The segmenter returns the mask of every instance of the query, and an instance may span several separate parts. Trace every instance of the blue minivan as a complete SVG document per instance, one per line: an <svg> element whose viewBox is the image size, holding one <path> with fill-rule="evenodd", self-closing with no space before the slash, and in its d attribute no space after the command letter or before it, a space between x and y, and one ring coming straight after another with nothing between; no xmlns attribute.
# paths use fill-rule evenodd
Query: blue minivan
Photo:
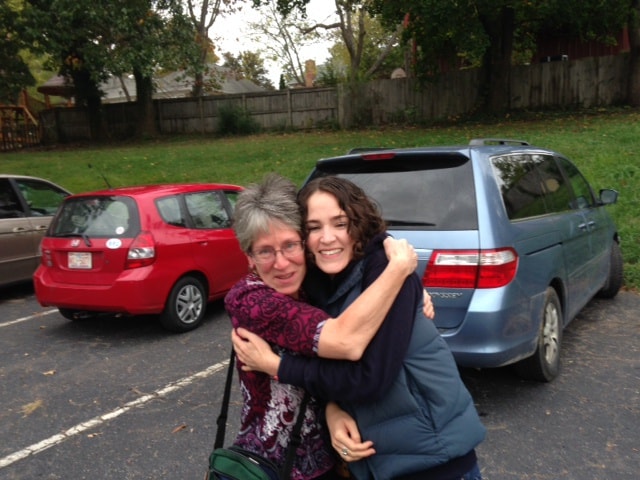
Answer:
<svg viewBox="0 0 640 480"><path fill-rule="evenodd" d="M415 247L420 259L417 271L434 302L436 313L435 322L460 366L481 368L498 367L512 364L523 378L549 382L558 375L563 329L594 296L614 298L623 284L623 263L618 232L605 206L617 202L616 190L603 189L596 195L588 182L571 161L557 152L533 146L523 141L499 139L474 139L466 146L387 149L354 149L347 155L319 160L308 179L326 175L345 177L362 187L378 204L391 234L398 238L405 238Z"/></svg>

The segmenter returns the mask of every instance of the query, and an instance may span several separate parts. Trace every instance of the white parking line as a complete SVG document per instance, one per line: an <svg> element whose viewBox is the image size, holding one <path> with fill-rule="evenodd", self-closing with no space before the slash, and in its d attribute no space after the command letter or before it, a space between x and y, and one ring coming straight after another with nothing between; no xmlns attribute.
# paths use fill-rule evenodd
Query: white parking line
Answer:
<svg viewBox="0 0 640 480"><path fill-rule="evenodd" d="M3 323L0 323L0 328L8 326L26 321L39 317L46 315L52 314L53 313L57 313L58 311L57 309L54 309L50 310L35 314L27 317L23 317L18 319Z"/></svg>
<svg viewBox="0 0 640 480"><path fill-rule="evenodd" d="M127 403L123 406L72 427L61 433L57 434L0 459L0 469L20 460L43 451L65 441L73 436L95 427L119 416L136 407L142 406L152 400L160 398L189 385L197 380L206 378L226 367L229 360L213 365L202 371L196 373L192 375L168 384L164 387L150 394L145 395Z"/></svg>

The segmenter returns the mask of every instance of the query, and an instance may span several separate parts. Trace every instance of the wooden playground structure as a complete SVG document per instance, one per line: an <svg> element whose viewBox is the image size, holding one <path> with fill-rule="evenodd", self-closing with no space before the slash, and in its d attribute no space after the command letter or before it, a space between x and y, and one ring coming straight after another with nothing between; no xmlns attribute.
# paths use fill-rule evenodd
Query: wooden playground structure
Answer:
<svg viewBox="0 0 640 480"><path fill-rule="evenodd" d="M17 105L10 105L0 104L0 151L9 151L39 145L41 140L41 133L39 121L28 106L34 100L29 98L27 93L24 91Z"/></svg>

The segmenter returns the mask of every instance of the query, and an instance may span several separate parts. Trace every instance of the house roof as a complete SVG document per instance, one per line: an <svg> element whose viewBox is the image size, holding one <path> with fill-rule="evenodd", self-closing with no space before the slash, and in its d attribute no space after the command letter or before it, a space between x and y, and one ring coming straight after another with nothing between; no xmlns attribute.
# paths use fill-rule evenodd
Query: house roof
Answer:
<svg viewBox="0 0 640 480"><path fill-rule="evenodd" d="M59 75L56 75L48 80L42 85L37 88L37 91L45 95L65 97L65 98L69 98L73 96L74 88L73 83L68 80L64 77Z"/></svg>
<svg viewBox="0 0 640 480"><path fill-rule="evenodd" d="M212 86L207 93L212 94L235 94L264 91L266 89L245 78L237 79L235 74L230 70L224 67L212 65L206 79ZM170 73L154 78L155 89L153 99L168 98L180 98L190 96L193 83L193 77L186 75L184 71ZM125 75L119 77L111 76L99 86L103 93L102 103L118 103L136 100L136 87L133 75ZM56 75L36 89L45 95L60 96L71 99L74 93L73 83L62 76Z"/></svg>

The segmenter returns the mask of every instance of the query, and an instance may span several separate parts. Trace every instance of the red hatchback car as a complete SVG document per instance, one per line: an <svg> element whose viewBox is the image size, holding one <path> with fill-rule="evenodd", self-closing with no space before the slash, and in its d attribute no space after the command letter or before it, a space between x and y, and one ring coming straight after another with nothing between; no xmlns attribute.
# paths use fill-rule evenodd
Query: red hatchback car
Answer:
<svg viewBox="0 0 640 480"><path fill-rule="evenodd" d="M127 187L73 195L65 199L41 243L42 261L34 275L35 292L40 305L57 307L64 317L74 320L105 314L124 314L128 315L159 314L162 325L171 331L182 332L194 329L202 322L208 301L220 298L247 272L247 260L240 248L231 225L233 211L240 186L221 184L173 184Z"/></svg>

